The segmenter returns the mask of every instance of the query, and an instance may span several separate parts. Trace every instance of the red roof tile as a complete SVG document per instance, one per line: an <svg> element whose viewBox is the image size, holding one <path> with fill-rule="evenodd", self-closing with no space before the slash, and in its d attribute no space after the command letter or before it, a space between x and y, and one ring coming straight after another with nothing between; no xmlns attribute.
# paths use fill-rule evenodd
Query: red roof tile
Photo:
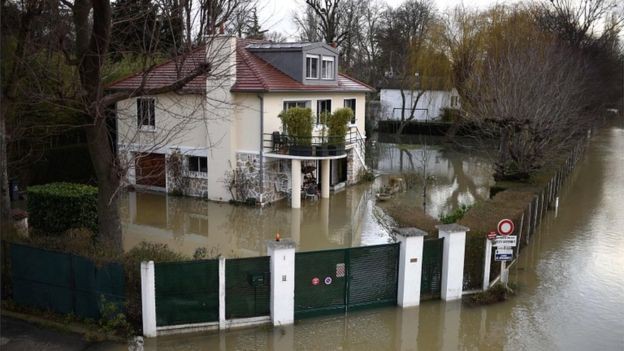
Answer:
<svg viewBox="0 0 624 351"><path fill-rule="evenodd" d="M237 61L236 72L236 80L231 89L232 92L294 92L298 91L315 92L373 92L373 88L344 74L338 74L337 85L305 85L289 76L262 59L248 51L245 46L256 41L237 39L236 57ZM163 86L173 83L185 74L196 68L205 58L205 48L201 47L196 49L188 55L185 60L171 60L155 67L148 73L139 73L110 84L109 89L137 89L145 78L145 88L154 88ZM186 85L183 91L194 92L204 92L206 88L205 75L200 75Z"/></svg>
<svg viewBox="0 0 624 351"><path fill-rule="evenodd" d="M111 83L107 89L122 90L132 90L140 88L142 83L144 89L159 88L172 84L182 78L187 74L193 71L200 65L205 62L206 52L205 47L198 47L187 54L157 65L147 72L142 72L134 74ZM206 75L199 75L185 85L182 91L192 93L204 93L206 89Z"/></svg>

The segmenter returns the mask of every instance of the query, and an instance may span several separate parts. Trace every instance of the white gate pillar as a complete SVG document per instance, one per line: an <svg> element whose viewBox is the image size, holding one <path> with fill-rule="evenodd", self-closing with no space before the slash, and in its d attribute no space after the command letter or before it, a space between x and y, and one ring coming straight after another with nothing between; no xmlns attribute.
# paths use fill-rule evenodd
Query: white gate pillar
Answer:
<svg viewBox="0 0 624 351"><path fill-rule="evenodd" d="M442 281L441 284L441 298L444 300L454 300L462 298L463 286L463 272L464 264L466 232L469 231L469 228L456 224L448 224L446 225L437 225L439 232L439 237L444 238L443 253Z"/></svg>
<svg viewBox="0 0 624 351"><path fill-rule="evenodd" d="M301 208L301 187L302 183L301 176L301 160L297 160L293 159L291 162L291 208Z"/></svg>
<svg viewBox="0 0 624 351"><path fill-rule="evenodd" d="M419 305L420 299L424 237L427 233L416 228L400 228L394 230L400 242L399 272L398 279L397 301L399 306L408 307Z"/></svg>
<svg viewBox="0 0 624 351"><path fill-rule="evenodd" d="M155 266L153 261L141 262L141 291L142 313L142 319L143 335L146 337L156 337L157 335L155 289Z"/></svg>
<svg viewBox="0 0 624 351"><path fill-rule="evenodd" d="M294 291L295 285L294 281L295 275L295 242L291 240L283 239L280 241L267 241L267 251L270 258L271 282L270 301L271 319L274 326L294 324Z"/></svg>

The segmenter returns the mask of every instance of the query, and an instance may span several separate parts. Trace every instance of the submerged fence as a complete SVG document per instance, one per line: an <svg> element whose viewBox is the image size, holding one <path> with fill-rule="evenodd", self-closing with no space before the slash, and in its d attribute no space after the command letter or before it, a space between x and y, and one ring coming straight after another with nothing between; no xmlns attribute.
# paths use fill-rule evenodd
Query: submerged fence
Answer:
<svg viewBox="0 0 624 351"><path fill-rule="evenodd" d="M528 244L548 210L556 207L560 193L565 181L574 170L576 165L581 158L587 145L586 141L582 141L573 148L569 156L562 164L559 169L540 192L536 194L519 217L513 220L516 224L513 235L517 235L517 246L514 250L515 261L518 255ZM466 254L464 266L464 290L479 290L483 288L484 261L485 239L480 237L467 237L466 242ZM500 275L500 263L492 259L490 263L490 276L489 283L491 284L498 280ZM490 257L494 257L495 248L491 248Z"/></svg>
<svg viewBox="0 0 624 351"><path fill-rule="evenodd" d="M79 317L96 319L100 317L103 303L115 303L121 311L125 301L124 286L124 272L122 266L117 263L110 263L99 265L84 257L66 253L57 252L11 243L8 258L13 301L20 306L49 310L59 313L68 314L73 314Z"/></svg>

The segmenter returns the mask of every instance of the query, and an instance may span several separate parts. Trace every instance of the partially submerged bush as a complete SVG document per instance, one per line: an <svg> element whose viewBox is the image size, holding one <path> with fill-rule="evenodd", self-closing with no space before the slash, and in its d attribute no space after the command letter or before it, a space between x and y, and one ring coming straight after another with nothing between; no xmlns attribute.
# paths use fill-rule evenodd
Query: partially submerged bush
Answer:
<svg viewBox="0 0 624 351"><path fill-rule="evenodd" d="M98 192L97 188L88 185L68 183L51 183L49 184L34 186L28 188L28 204L29 222L32 227L42 232L52 234L59 234L73 228L86 228L96 233L98 220L97 213L97 200Z"/></svg>
<svg viewBox="0 0 624 351"><path fill-rule="evenodd" d="M513 295L513 291L504 285L500 283L491 287L487 290L470 296L467 300L467 304L474 306L487 305L496 303L501 302L507 300L509 296Z"/></svg>

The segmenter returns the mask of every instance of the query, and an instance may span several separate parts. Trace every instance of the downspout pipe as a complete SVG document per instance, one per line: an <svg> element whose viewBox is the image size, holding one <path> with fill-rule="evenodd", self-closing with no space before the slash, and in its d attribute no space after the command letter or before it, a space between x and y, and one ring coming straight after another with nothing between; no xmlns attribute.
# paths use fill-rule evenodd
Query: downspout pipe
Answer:
<svg viewBox="0 0 624 351"><path fill-rule="evenodd" d="M263 95L259 94L257 96L260 101L260 128L259 157L260 171L259 175L260 187L260 197L259 201L261 206L263 206L264 184L264 164L263 140L264 120L263 116L264 108L264 100Z"/></svg>

